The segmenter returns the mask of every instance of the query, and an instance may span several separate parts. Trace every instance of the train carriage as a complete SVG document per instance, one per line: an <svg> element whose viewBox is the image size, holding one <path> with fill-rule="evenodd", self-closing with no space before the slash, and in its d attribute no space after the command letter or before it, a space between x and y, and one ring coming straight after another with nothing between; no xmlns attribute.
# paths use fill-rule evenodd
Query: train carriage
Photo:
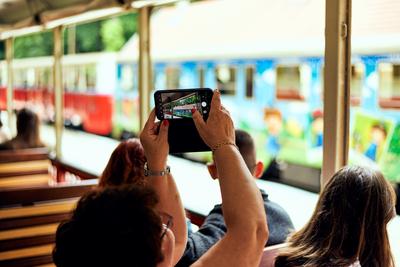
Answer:
<svg viewBox="0 0 400 267"><path fill-rule="evenodd" d="M318 181L322 158L324 43L324 19L325 2L317 0L292 0L274 1L252 0L221 0L185 4L156 11L151 18L151 34L154 89L192 88L199 87L220 88L224 103L232 114L237 127L250 131L257 141L258 155L268 164L272 159L297 166L292 172L295 176L304 171L308 175L310 169ZM368 0L368 5L362 0L353 0L353 16L351 86L351 139L350 162L373 165L378 164L388 179L395 182L400 182L400 166L396 163L400 158L400 16L400 2L393 0ZM138 38L135 34L118 54L102 53L63 56L66 123L78 126L89 132L117 137L137 134L139 130L139 111L137 71ZM47 118L52 119L53 96L51 86L51 62L48 58L38 65L35 59L15 60L16 66L25 60L35 72L41 69L43 85L39 85L39 79L34 79L37 88L45 88L36 90L29 84L32 74L27 70L24 78L15 84L15 99L18 107L18 100L42 102ZM0 84L0 108L5 108L4 77ZM5 62L0 62L3 74Z"/></svg>
<svg viewBox="0 0 400 267"><path fill-rule="evenodd" d="M306 1L298 0L272 1L253 0L243 1L218 1L204 2L164 9L152 15L152 57L154 61L154 89L203 87L220 88L224 103L232 113L236 126L250 131L257 140L258 153L267 163L272 159L319 170L322 160L324 41L324 16L325 2L314 0ZM400 2L391 0L369 0L367 4L360 0L353 0L352 61L351 72L351 138L350 161L358 164L379 165L389 180L400 182L400 167L395 162L399 160L400 102L400 16ZM135 36L123 48L119 56L134 65L139 40Z"/></svg>

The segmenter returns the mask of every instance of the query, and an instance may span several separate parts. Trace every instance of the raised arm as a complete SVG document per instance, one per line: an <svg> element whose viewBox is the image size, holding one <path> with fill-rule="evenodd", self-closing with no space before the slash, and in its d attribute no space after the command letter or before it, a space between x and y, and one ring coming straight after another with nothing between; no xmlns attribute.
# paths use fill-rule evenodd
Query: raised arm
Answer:
<svg viewBox="0 0 400 267"><path fill-rule="evenodd" d="M173 223L171 229L175 237L175 247L171 265L175 265L181 257L185 248L187 240L187 232L186 219L184 210L179 193L174 180L171 174L163 176L149 176L147 179L149 186L155 190L159 198L159 202L156 208L160 211L168 214L173 217ZM167 157L169 152L168 137L168 121L163 121L161 125L155 122L155 111L153 110L150 115L148 120L140 136L140 139L144 149L147 161L148 169L154 172L165 170L167 165ZM158 126L160 131L157 133Z"/></svg>
<svg viewBox="0 0 400 267"><path fill-rule="evenodd" d="M212 99L210 115L205 123L198 111L194 111L193 117L200 135L208 146L213 149L214 157L218 169L220 186L222 198L222 207L227 229L227 233L224 238L218 242L192 266L220 266L258 266L262 254L263 248L268 238L268 230L262 197L243 159L235 145L235 135L233 123L228 112L221 106L220 97L220 93L216 91Z"/></svg>

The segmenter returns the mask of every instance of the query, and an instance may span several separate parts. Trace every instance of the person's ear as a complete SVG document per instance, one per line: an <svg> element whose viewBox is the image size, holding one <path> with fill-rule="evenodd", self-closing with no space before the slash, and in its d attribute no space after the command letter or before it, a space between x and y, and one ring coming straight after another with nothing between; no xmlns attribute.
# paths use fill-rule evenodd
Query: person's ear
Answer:
<svg viewBox="0 0 400 267"><path fill-rule="evenodd" d="M211 163L207 163L207 167L211 177L214 179L218 179L218 173L216 164L213 162Z"/></svg>
<svg viewBox="0 0 400 267"><path fill-rule="evenodd" d="M256 178L260 178L262 176L264 168L264 164L260 161L258 161L255 166L253 173L253 176Z"/></svg>
<svg viewBox="0 0 400 267"><path fill-rule="evenodd" d="M170 229L168 229L165 235L162 240L161 251L164 257L162 261L157 264L157 267L169 267L173 266L174 253L175 245L175 238Z"/></svg>

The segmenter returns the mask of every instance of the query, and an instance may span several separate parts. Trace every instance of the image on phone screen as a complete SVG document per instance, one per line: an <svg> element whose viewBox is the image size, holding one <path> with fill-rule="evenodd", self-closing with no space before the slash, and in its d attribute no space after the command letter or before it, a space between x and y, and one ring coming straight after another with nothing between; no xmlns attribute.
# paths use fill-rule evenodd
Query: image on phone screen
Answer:
<svg viewBox="0 0 400 267"><path fill-rule="evenodd" d="M197 92L170 92L166 93L161 93L161 105L163 117L165 119L173 119L192 118L192 109L195 109L202 113L202 106L206 107L207 103L201 100L201 95Z"/></svg>

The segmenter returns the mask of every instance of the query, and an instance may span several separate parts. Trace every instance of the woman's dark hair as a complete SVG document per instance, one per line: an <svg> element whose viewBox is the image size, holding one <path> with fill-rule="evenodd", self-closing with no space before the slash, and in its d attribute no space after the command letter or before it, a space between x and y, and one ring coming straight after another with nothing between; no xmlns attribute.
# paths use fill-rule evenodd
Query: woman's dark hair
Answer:
<svg viewBox="0 0 400 267"><path fill-rule="evenodd" d="M144 166L146 159L144 154L144 150L138 138L134 138L121 142L113 152L108 162L106 167L101 176L99 181L99 185L103 187L106 186L129 184L144 184Z"/></svg>
<svg viewBox="0 0 400 267"><path fill-rule="evenodd" d="M56 243L53 252L53 260L58 267L75 266L140 266L153 267L163 260L161 249L161 242L162 222L155 206L158 201L157 196L154 191L147 187L130 185L126 186L100 188L82 197L73 213L72 218L59 226L56 233Z"/></svg>
<svg viewBox="0 0 400 267"><path fill-rule="evenodd" d="M19 149L30 148L43 147L44 145L40 139L39 128L40 124L39 119L36 113L31 110L27 108L22 108L17 114L17 135L11 140L5 143L5 147L9 149Z"/></svg>
<svg viewBox="0 0 400 267"><path fill-rule="evenodd" d="M358 259L362 267L390 267L394 265L387 233L387 223L395 216L395 194L392 187L380 172L362 167L352 166L343 168L336 173L327 184L321 194L314 212L309 222L299 231L291 235L288 240L288 247L276 258L275 266L348 266Z"/></svg>

